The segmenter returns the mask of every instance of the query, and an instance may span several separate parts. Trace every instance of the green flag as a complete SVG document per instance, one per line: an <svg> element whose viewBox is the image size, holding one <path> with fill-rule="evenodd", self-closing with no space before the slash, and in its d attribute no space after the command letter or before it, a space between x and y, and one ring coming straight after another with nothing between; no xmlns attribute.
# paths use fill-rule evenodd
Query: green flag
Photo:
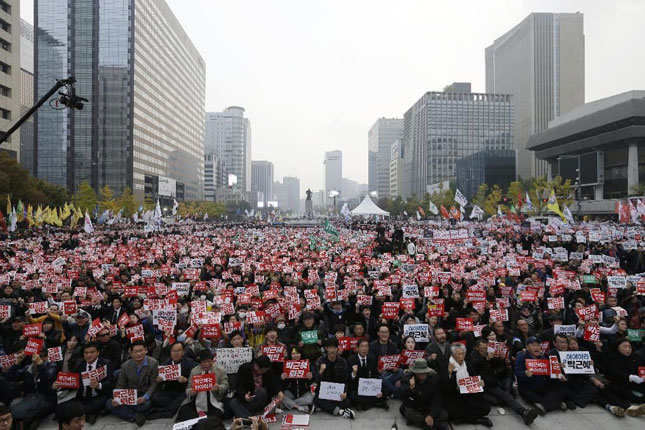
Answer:
<svg viewBox="0 0 645 430"><path fill-rule="evenodd" d="M327 219L325 222L325 224L323 230L328 234L338 239L339 235L339 233Z"/></svg>

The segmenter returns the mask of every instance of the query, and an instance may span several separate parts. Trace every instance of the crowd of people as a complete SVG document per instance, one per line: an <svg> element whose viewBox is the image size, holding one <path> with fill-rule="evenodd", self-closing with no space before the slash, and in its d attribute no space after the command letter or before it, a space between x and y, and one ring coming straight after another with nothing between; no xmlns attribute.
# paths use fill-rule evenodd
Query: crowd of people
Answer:
<svg viewBox="0 0 645 430"><path fill-rule="evenodd" d="M406 422L424 429L447 429L450 422L491 426L490 409L509 407L526 426L554 411L599 406L617 417L645 415L645 304L644 228L606 223L584 223L579 225L499 222L448 224L385 222L335 226L338 234L318 228L271 226L257 222L237 225L203 223L169 226L153 233L130 225L111 225L90 234L65 229L23 231L0 240L0 314L2 342L0 346L0 428L34 429L52 413L63 429L77 429L83 419L93 424L109 413L139 425L164 417L181 422L203 417L219 423L235 418L234 427L288 412L299 414L326 413L353 420L357 412L376 408L389 409L394 398Z"/></svg>

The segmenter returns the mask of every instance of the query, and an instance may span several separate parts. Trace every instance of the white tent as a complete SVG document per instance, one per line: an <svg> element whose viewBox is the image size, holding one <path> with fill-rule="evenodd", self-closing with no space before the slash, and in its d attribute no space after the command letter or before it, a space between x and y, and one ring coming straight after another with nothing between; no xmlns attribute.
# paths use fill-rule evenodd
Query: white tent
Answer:
<svg viewBox="0 0 645 430"><path fill-rule="evenodd" d="M364 200L355 208L350 212L351 215L356 216L367 216L376 215L385 216L389 216L389 212L385 211L380 208L373 202L367 193Z"/></svg>

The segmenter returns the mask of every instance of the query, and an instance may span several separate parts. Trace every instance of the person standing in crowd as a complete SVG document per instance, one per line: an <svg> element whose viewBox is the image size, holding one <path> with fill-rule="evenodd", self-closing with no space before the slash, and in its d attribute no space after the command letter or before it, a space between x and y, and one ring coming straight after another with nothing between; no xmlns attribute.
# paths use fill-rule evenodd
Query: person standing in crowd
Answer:
<svg viewBox="0 0 645 430"><path fill-rule="evenodd" d="M137 405L123 405L113 398L107 401L106 406L110 413L114 414L126 421L135 422L139 426L144 425L146 420L146 412L151 408L151 398L158 386L157 378L158 374L158 362L154 358L147 356L147 349L145 343L141 340L135 340L130 347L130 355L131 359L123 363L119 375L115 388L120 389L135 389L137 392Z"/></svg>

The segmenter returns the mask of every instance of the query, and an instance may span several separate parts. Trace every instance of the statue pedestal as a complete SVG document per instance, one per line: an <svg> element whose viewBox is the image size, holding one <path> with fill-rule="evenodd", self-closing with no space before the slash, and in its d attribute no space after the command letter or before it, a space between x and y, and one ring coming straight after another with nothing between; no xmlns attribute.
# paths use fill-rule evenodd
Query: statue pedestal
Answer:
<svg viewBox="0 0 645 430"><path fill-rule="evenodd" d="M305 212L306 216L308 219L312 219L313 217L313 208L312 201L310 200L306 200L305 203Z"/></svg>

